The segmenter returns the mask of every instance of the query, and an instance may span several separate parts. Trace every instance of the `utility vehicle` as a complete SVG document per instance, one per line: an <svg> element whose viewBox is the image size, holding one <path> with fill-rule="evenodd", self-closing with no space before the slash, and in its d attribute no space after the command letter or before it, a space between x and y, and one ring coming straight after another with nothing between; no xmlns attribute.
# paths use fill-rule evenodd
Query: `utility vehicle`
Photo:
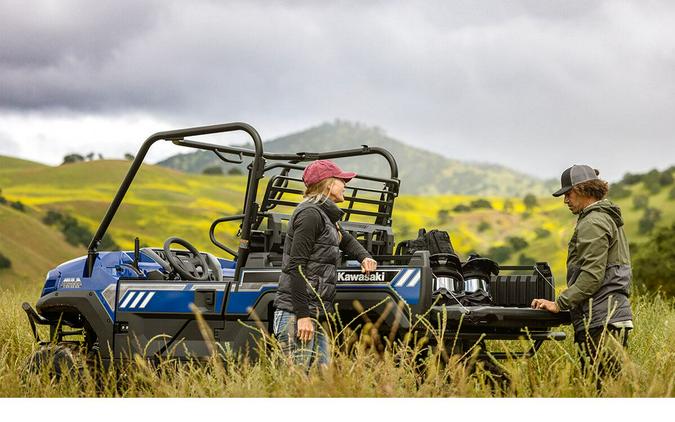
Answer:
<svg viewBox="0 0 675 422"><path fill-rule="evenodd" d="M431 254L426 250L410 251L405 241L395 243L392 216L400 185L396 160L385 148L364 146L360 148L328 152L266 153L258 132L246 123L231 123L154 133L142 144L89 245L87 255L62 264L48 272L40 298L34 308L28 303L22 304L37 342L54 346L82 346L80 350L95 351L105 365L139 354L147 358L202 358L210 355L208 341L200 330L197 314L201 314L211 337L227 351L255 353L254 344L264 330L272 333L273 301L281 268L282 249L289 215L302 198L301 174L308 161L341 158L385 160L390 171L386 177L359 174L346 187L343 227L354 235L378 262L377 272L362 274L358 263L345 256L339 269L336 302L341 321L345 323L361 315L377 322L383 336L401 339L409 330L424 336L430 326L444 328L448 351L463 353L476 344L485 348L486 340L516 340L524 337L532 340L532 347L521 354L532 355L546 339L563 340L566 334L552 330L570 321L568 313L553 314L528 308L533 297L554 299L554 282L549 266L544 261L532 266L501 266L499 275L460 277L453 270L464 264L455 255ZM212 152L225 162L247 165L248 176L241 214L217 217L210 226L209 239L225 254L224 258L198 251L192 244L169 233L163 246L140 248L137 237L134 250L101 252L98 248L152 144L165 140L179 146ZM253 148L219 145L196 140L202 135L240 131L251 137ZM220 224L240 222L237 249L231 248L218 236ZM458 295L481 289L491 293L491 303L475 306L459 303ZM37 328L40 324L50 326L50 339L41 340ZM504 352L492 351L492 357L503 358ZM421 315L429 324L418 324Z"/></svg>

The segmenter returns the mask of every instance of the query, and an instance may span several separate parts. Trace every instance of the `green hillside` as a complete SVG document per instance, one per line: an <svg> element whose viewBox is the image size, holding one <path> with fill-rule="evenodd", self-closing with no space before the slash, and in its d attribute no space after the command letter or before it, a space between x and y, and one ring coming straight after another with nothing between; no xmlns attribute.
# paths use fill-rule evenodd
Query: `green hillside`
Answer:
<svg viewBox="0 0 675 422"><path fill-rule="evenodd" d="M343 121L336 121L332 123L327 123L264 143L264 151L269 152L283 153L306 151L316 152L345 149L359 148L363 145L383 147L392 153L396 159L399 167L399 177L403 182L401 188L401 193L426 195L457 194L508 196L523 196L528 193L543 195L551 190L551 182L546 182L499 165L482 163L470 163L449 159L435 152L413 147L387 136L381 129ZM224 163L210 152L199 151L194 153L177 155L159 163L160 165L188 172L200 173L208 167L221 166L227 173L234 165ZM335 159L339 165L359 173L375 176L390 177L389 168L383 157Z"/></svg>
<svg viewBox="0 0 675 422"><path fill-rule="evenodd" d="M71 215L92 232L96 229L130 164L126 161L101 160L51 167L0 156L0 188L7 201L21 201L25 206L25 213L0 204L0 252L11 259L14 268L0 272L1 276L41 277L55 264L86 253L86 247L68 245L59 231L43 224L42 220L49 210ZM397 241L415 237L419 227L447 229L459 254L464 258L472 251L494 258L502 246L510 251L499 260L503 265L535 261L549 261L559 284L563 280L567 244L576 218L570 214L560 198L540 197L536 206L528 211L521 198L485 197L466 195L401 195L395 204L394 229ZM187 239L200 249L227 256L208 240L208 228L211 222L220 216L240 213L246 180L245 176L208 176L181 172L159 166L143 166L109 230L115 242L123 248L132 249L134 236L139 236L142 245L160 246L168 236L178 236ZM643 182L626 187L629 195L616 201L624 211L627 233L631 242L640 243L648 240L648 234L639 232L639 221L645 211L633 208L633 198L648 192ZM653 233L675 221L675 200L670 199L670 186L665 186L657 193L649 193L649 205L662 211ZM231 246L235 246L238 223L232 223L218 232L218 237ZM471 204L481 200L486 208L470 208ZM519 248L513 246L515 238L520 244ZM469 210L456 211L463 206Z"/></svg>

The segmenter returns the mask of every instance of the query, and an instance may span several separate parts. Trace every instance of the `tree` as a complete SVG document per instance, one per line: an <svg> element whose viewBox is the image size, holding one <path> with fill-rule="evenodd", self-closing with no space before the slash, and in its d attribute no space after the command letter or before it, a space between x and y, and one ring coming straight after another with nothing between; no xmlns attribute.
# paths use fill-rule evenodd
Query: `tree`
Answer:
<svg viewBox="0 0 675 422"><path fill-rule="evenodd" d="M666 170L660 174L659 181L659 182L662 186L666 186L671 185L674 181L673 175L670 171Z"/></svg>
<svg viewBox="0 0 675 422"><path fill-rule="evenodd" d="M25 212L25 207L23 203L19 201L14 201L16 202L10 202L10 206L15 209L21 212Z"/></svg>
<svg viewBox="0 0 675 422"><path fill-rule="evenodd" d="M454 212L466 212L471 211L471 207L468 206L463 204L456 205L453 209Z"/></svg>
<svg viewBox="0 0 675 422"><path fill-rule="evenodd" d="M527 210L530 210L534 208L534 207L538 205L537 197L530 193L529 193L524 197L523 201L525 206Z"/></svg>
<svg viewBox="0 0 675 422"><path fill-rule="evenodd" d="M45 216L42 220L44 224L49 225L49 226L57 224L61 222L63 218L62 214L56 211L52 210L48 210L47 214Z"/></svg>
<svg viewBox="0 0 675 422"><path fill-rule="evenodd" d="M233 175L237 176L239 175L243 175L243 174L242 170L236 167L232 167L234 168L229 169L227 173L229 175Z"/></svg>
<svg viewBox="0 0 675 422"><path fill-rule="evenodd" d="M637 174L626 173L621 182L627 185L634 185L638 183L642 180L642 176L641 176Z"/></svg>
<svg viewBox="0 0 675 422"><path fill-rule="evenodd" d="M64 156L62 165L85 161L83 156L79 154L73 153L74 154L69 154L65 156Z"/></svg>
<svg viewBox="0 0 675 422"><path fill-rule="evenodd" d="M94 159L95 153L93 152L91 152L86 155L86 159L89 161L92 161Z"/></svg>
<svg viewBox="0 0 675 422"><path fill-rule="evenodd" d="M205 168L202 172L203 174L208 175L223 175L223 171L222 167L218 166L213 166Z"/></svg>
<svg viewBox="0 0 675 422"><path fill-rule="evenodd" d="M483 208L488 209L492 209L492 205L490 201L483 199L479 199L475 200L470 203L470 207L474 209L478 209Z"/></svg>
<svg viewBox="0 0 675 422"><path fill-rule="evenodd" d="M640 245L636 252L633 252L633 269L634 279L637 285L652 291L656 290L660 285L664 293L671 296L675 296L675 281L672 277L675 272L675 222L669 227L661 230L651 236L650 240Z"/></svg>
<svg viewBox="0 0 675 422"><path fill-rule="evenodd" d="M647 190L652 193L658 193L660 190L662 185L660 183L660 174L658 170L654 169L644 175L642 178L643 183Z"/></svg>
<svg viewBox="0 0 675 422"><path fill-rule="evenodd" d="M629 189L625 188L623 184L621 183L616 183L611 185L608 195L611 199L620 199L628 197L631 195L631 191Z"/></svg>
<svg viewBox="0 0 675 422"><path fill-rule="evenodd" d="M648 207L649 203L649 199L650 198L645 195L637 195L633 197L633 208L637 210L638 209L645 209Z"/></svg>
<svg viewBox="0 0 675 422"><path fill-rule="evenodd" d="M98 153L98 159L100 160L104 160L104 156L100 153Z"/></svg>
<svg viewBox="0 0 675 422"><path fill-rule="evenodd" d="M132 161L136 158L135 157L134 155L129 153L125 153L124 155L124 159L131 161Z"/></svg>
<svg viewBox="0 0 675 422"><path fill-rule="evenodd" d="M661 218L661 211L655 208L646 208L643 217L639 220L638 225L638 229L639 233L644 234L650 233Z"/></svg>

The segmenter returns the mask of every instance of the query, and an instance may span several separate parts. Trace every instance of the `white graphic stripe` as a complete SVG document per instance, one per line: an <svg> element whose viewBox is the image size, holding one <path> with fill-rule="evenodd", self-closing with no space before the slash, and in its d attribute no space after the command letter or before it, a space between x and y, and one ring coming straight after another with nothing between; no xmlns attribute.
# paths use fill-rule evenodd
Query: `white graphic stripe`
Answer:
<svg viewBox="0 0 675 422"><path fill-rule="evenodd" d="M127 294L125 299L120 306L122 308L126 307L136 293L137 292L133 291Z"/></svg>
<svg viewBox="0 0 675 422"><path fill-rule="evenodd" d="M137 305L142 299L145 294L145 292L140 292L139 294L133 302L129 307L130 308L135 308Z"/></svg>
<svg viewBox="0 0 675 422"><path fill-rule="evenodd" d="M415 270L407 269L404 273L399 279L395 285L395 287L401 287L405 285L405 284L408 280L410 276L413 272Z"/></svg>
<svg viewBox="0 0 675 422"><path fill-rule="evenodd" d="M139 309L143 309L149 302L155 293L156 292L149 292L145 299L141 304L139 307Z"/></svg>
<svg viewBox="0 0 675 422"><path fill-rule="evenodd" d="M413 287L417 285L421 278L421 271L416 270L412 270L415 272L415 275L412 280L407 286L408 287Z"/></svg>

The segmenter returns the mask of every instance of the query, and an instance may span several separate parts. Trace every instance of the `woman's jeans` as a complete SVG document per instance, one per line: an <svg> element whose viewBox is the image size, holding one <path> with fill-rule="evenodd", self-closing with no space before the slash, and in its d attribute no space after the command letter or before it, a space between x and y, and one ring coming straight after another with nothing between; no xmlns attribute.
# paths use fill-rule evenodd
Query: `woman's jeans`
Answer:
<svg viewBox="0 0 675 422"><path fill-rule="evenodd" d="M274 333L280 343L282 350L287 356L291 356L295 364L304 366L309 369L312 364L316 362L321 366L327 366L330 361L328 340L323 331L321 326L314 321L314 335L311 340L304 342L297 337L297 319L295 314L284 310L275 310L273 325Z"/></svg>

